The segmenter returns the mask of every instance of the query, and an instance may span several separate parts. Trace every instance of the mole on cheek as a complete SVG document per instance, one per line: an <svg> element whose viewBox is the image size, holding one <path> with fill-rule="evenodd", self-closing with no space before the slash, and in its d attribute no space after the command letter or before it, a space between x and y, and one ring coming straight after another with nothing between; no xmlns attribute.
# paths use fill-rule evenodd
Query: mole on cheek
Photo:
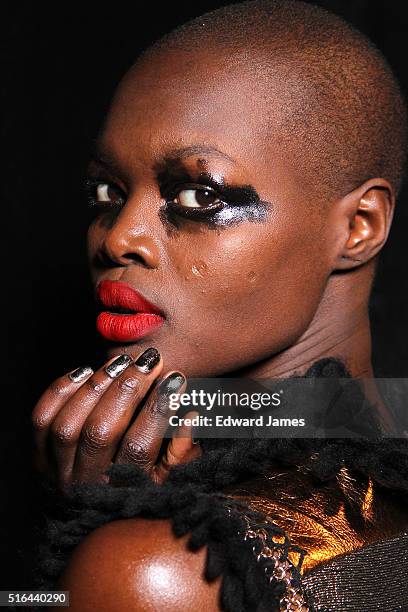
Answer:
<svg viewBox="0 0 408 612"><path fill-rule="evenodd" d="M194 275L200 278L204 278L208 274L209 270L208 265L203 261L199 261L192 265L191 270Z"/></svg>

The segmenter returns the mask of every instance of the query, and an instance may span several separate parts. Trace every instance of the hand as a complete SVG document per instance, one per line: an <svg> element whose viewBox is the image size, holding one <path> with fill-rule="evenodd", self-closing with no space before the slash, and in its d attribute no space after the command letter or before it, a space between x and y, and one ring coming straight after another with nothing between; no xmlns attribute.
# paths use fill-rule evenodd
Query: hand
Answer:
<svg viewBox="0 0 408 612"><path fill-rule="evenodd" d="M162 370L163 364L157 349L149 348L134 361L127 355L121 355L109 361L99 370L95 372L89 367L80 368L56 380L45 392L36 405L32 414L35 443L35 464L40 471L46 474L61 487L74 483L85 482L109 482L105 472L113 463L139 465L157 482L162 482L173 465L189 461L202 454L199 445L193 443L191 427L184 426L177 429L162 459L158 462L158 456L168 424L170 393L183 393L186 386L185 377L179 372L170 372L157 384L152 387ZM139 407L137 417L132 418Z"/></svg>

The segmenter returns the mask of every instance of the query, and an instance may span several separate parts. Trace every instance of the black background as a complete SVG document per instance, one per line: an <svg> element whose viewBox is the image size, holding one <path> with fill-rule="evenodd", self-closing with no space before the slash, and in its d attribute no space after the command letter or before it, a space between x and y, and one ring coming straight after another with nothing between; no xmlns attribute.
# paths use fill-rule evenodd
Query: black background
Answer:
<svg viewBox="0 0 408 612"><path fill-rule="evenodd" d="M116 83L144 46L177 24L227 2L174 2L163 4L151 1L141 8L137 3L54 3L52 10L43 3L20 3L2 10L0 42L1 54L1 124L2 176L0 188L2 218L1 229L2 317L6 339L2 352L2 388L0 462L0 544L6 564L2 574L0 588L17 588L24 584L25 569L16 553L29 547L32 528L29 415L38 396L52 379L83 363L97 364L103 357L96 337L91 293L87 273L84 240L87 221L85 200L81 185L89 149ZM407 193L406 188L400 199L391 235L382 257L372 298L371 312L374 341L374 361L377 375L408 376L408 353L406 342L408 315L406 236L408 228ZM399 77L403 90L407 91L408 68L406 63L408 24L403 2L380 0L329 0L318 3L346 17L371 37L383 51Z"/></svg>

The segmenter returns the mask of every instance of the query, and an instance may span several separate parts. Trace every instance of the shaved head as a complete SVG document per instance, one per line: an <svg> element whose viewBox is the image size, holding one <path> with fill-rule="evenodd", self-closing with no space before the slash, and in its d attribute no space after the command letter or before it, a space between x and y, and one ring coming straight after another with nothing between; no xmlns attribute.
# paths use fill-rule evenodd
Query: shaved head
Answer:
<svg viewBox="0 0 408 612"><path fill-rule="evenodd" d="M295 166L302 168L303 178L318 188L325 197L338 198L372 177L382 177L390 182L398 195L402 180L406 147L406 114L404 100L391 69L378 49L362 34L339 17L313 5L294 0L255 0L221 8L186 23L155 43L142 57L141 61L161 52L181 51L188 55L202 51L213 53L220 65L235 71L241 67L244 75L254 80L254 95L263 95L265 100L264 135L274 139L279 131L279 141L270 144L288 148L289 158Z"/></svg>
<svg viewBox="0 0 408 612"><path fill-rule="evenodd" d="M353 376L371 372L368 300L377 256L387 238L401 181L405 150L405 108L399 87L386 61L365 37L337 17L311 5L289 0L254 1L225 7L185 24L155 43L140 56L119 82L97 142L96 152L89 168L92 204L97 204L95 219L87 234L95 285L116 266L116 277L142 289L145 295L165 313L166 322L154 338L168 368L180 368L189 375L212 375L255 366L258 373L279 376L310 366L315 356L334 355L344 360ZM130 337L133 342L148 349L150 337Z"/></svg>

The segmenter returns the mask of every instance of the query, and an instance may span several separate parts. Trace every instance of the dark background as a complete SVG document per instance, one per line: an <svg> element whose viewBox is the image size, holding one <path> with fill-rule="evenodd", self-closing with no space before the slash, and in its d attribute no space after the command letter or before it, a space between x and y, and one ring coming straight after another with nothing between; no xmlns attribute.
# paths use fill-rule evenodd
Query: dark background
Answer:
<svg viewBox="0 0 408 612"><path fill-rule="evenodd" d="M29 415L37 398L52 379L77 366L89 362L95 365L102 357L94 329L95 325L85 257L86 204L81 185L89 149L116 83L140 50L152 40L179 23L228 2L173 2L163 5L152 0L139 12L137 3L126 5L120 2L95 5L88 3L54 3L54 8L45 7L45 3L19 3L2 10L0 42L1 66L1 122L2 178L0 182L2 254L2 317L6 342L2 350L2 388L0 462L0 545L5 566L2 571L0 589L22 587L27 578L24 562L32 534L33 498L30 456ZM401 196L389 242L384 251L373 294L371 312L374 337L374 361L377 375L408 377L408 350L405 342L408 325L408 284L405 261L408 224L407 189ZM406 63L408 24L402 2L389 0L326 0L318 3L343 15L367 33L384 52L400 79L403 89L407 91L408 69Z"/></svg>

